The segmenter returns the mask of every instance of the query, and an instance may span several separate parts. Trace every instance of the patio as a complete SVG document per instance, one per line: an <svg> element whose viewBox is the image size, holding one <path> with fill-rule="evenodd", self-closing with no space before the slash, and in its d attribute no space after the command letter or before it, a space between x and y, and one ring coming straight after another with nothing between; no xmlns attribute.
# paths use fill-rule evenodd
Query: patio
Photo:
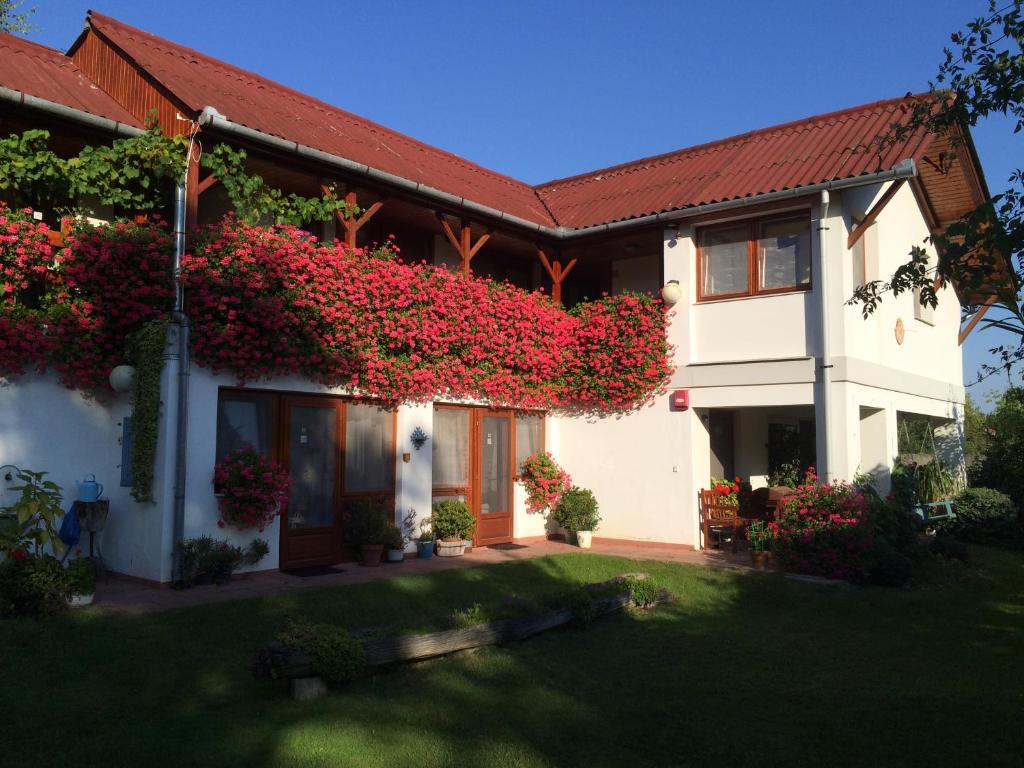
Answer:
<svg viewBox="0 0 1024 768"><path fill-rule="evenodd" d="M414 555L397 564L382 563L379 567L362 567L353 562L339 565L339 572L309 577L302 577L279 571L266 571L235 575L229 584L221 586L201 586L183 590L162 587L114 575L107 583L99 582L94 604L120 612L136 614L258 597L319 587L353 585L387 580L401 576L411 576L574 552L619 556L632 559L743 569L750 563L743 550L736 554L726 550L699 552L680 547L659 546L643 543L604 541L597 539L590 550L583 550L559 540L526 541L513 548L477 547L462 557L418 559Z"/></svg>

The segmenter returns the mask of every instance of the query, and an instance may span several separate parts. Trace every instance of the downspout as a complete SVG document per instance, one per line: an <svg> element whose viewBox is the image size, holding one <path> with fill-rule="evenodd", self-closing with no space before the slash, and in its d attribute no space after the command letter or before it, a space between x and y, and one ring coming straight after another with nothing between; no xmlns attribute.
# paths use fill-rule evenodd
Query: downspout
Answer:
<svg viewBox="0 0 1024 768"><path fill-rule="evenodd" d="M175 187L173 272L175 283L175 297L172 321L178 325L178 380L175 449L175 466L173 512L173 537L172 582L181 580L181 558L179 545L184 537L187 447L189 376L190 361L189 352L190 323L184 309L184 291L180 280L181 262L185 249L186 205L186 188L184 182L178 182Z"/></svg>
<svg viewBox="0 0 1024 768"><path fill-rule="evenodd" d="M831 483L835 476L833 462L834 456L831 405L832 361L831 354L829 315L829 275L827 255L827 219L830 201L829 190L822 190L818 226L818 237L819 265L817 281L820 293L819 307L820 315L821 348L820 379L820 399L823 422L823 442L824 455L818 458L819 465L824 461L824 479Z"/></svg>

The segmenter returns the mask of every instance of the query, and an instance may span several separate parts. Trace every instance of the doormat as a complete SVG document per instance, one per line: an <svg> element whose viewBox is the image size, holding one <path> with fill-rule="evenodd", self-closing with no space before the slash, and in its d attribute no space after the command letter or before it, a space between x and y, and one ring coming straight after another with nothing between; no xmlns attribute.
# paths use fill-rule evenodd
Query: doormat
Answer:
<svg viewBox="0 0 1024 768"><path fill-rule="evenodd" d="M496 544L488 545L487 549L488 548L498 550L515 550L519 549L528 548L527 545L518 544L510 543L502 543L500 544Z"/></svg>
<svg viewBox="0 0 1024 768"><path fill-rule="evenodd" d="M345 569L329 566L318 565L301 568L286 570L281 571L288 575L303 578L322 576L344 573Z"/></svg>

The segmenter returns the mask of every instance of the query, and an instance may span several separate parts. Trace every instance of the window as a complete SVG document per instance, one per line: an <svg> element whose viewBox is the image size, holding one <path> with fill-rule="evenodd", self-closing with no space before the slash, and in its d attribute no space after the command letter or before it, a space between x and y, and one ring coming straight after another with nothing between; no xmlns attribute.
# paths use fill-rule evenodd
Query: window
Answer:
<svg viewBox="0 0 1024 768"><path fill-rule="evenodd" d="M863 233L854 245L851 251L853 278L853 283L855 288L859 288L867 285L867 241L870 228ZM853 224L855 229L861 223L854 218Z"/></svg>
<svg viewBox="0 0 1024 768"><path fill-rule="evenodd" d="M273 399L271 395L228 392L222 391L218 400L216 454L218 460L224 456L245 446L252 446L264 456L273 456Z"/></svg>
<svg viewBox="0 0 1024 768"><path fill-rule="evenodd" d="M706 229L699 234L699 300L736 297L809 289L811 284L811 242L810 219L806 216L751 221Z"/></svg>
<svg viewBox="0 0 1024 768"><path fill-rule="evenodd" d="M392 485L392 473L395 457L392 442L393 413L375 405L358 403L347 403L346 409L345 461L344 476L345 491L350 493L390 489Z"/></svg>
<svg viewBox="0 0 1024 768"><path fill-rule="evenodd" d="M934 325L934 308L930 305L923 305L921 302L921 292L920 288L915 288L913 292L914 312L914 318L927 324Z"/></svg>
<svg viewBox="0 0 1024 768"><path fill-rule="evenodd" d="M544 423L544 416L540 414L517 413L515 417L516 472L518 473L524 461L530 456L543 449Z"/></svg>
<svg viewBox="0 0 1024 768"><path fill-rule="evenodd" d="M433 486L438 487L458 487L469 486L469 412L462 409L437 408L434 413L432 448Z"/></svg>

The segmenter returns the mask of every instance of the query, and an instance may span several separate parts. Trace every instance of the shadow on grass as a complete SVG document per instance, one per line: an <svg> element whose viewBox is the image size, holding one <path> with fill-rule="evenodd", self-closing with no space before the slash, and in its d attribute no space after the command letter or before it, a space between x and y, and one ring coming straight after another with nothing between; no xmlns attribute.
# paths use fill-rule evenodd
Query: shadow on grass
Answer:
<svg viewBox="0 0 1024 768"><path fill-rule="evenodd" d="M988 765L1014 765L1019 758L1017 732L997 715L1020 711L1024 563L1019 556L984 553L992 578L912 591L839 590L767 576L590 555L572 554L346 587L333 587L135 617L86 610L42 622L0 622L0 744L10 765L247 765L468 766L625 765L974 765L983 754ZM677 603L650 612L603 619L587 628L558 630L516 644L378 673L318 701L296 704L286 698L284 682L254 681L247 670L252 656L293 615L355 628L388 626L393 631L446 629L452 609L495 604L512 593L542 602L577 586L633 570L646 570L677 595Z"/></svg>

